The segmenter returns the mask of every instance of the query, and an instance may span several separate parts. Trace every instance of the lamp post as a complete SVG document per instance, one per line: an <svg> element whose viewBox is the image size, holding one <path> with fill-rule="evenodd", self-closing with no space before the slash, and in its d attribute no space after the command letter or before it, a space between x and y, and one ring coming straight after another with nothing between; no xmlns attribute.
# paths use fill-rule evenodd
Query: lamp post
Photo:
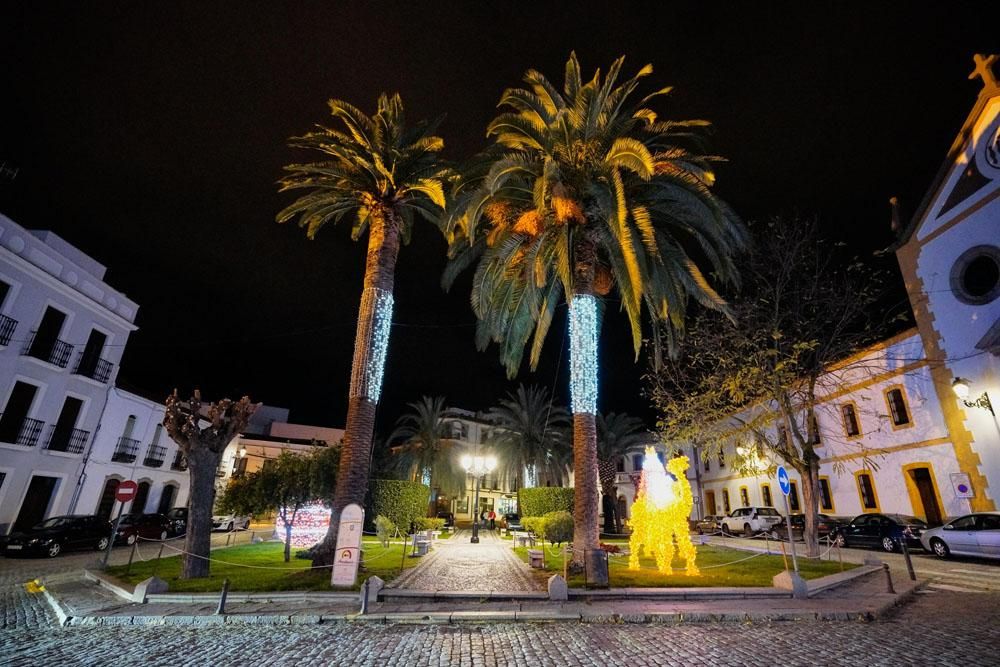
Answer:
<svg viewBox="0 0 1000 667"><path fill-rule="evenodd" d="M968 398L970 391L970 385L969 381L959 377L955 377L952 386L953 390L956 395L966 407L973 407L986 409L995 417L996 415L988 395L985 391L974 401L969 401Z"/></svg>
<svg viewBox="0 0 1000 667"><path fill-rule="evenodd" d="M466 473L475 477L475 490L473 511L474 519L471 543L479 543L479 515L478 504L480 480L483 476L495 469L498 460L493 456L474 456L464 455L461 459L461 464Z"/></svg>

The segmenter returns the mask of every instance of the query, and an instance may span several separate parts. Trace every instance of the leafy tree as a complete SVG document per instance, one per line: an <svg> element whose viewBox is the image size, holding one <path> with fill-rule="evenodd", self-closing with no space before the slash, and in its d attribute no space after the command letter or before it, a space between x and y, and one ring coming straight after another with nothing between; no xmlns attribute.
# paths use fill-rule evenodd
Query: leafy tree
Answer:
<svg viewBox="0 0 1000 667"><path fill-rule="evenodd" d="M168 434L176 443L188 462L190 483L189 510L181 577L185 579L207 577L210 571L211 521L214 502L216 473L226 446L243 430L259 404L252 404L247 396L235 402L227 398L204 406L199 389L185 402L179 400L176 389L166 400L163 424Z"/></svg>
<svg viewBox="0 0 1000 667"><path fill-rule="evenodd" d="M548 391L544 387L520 385L515 392L509 392L506 398L488 412L488 418L496 428L493 432L491 444L498 448L499 473L509 479L519 479L524 474L524 487L536 486L542 477L560 485L566 480L572 454L569 427L571 422L568 411L562 405L555 405Z"/></svg>
<svg viewBox="0 0 1000 667"><path fill-rule="evenodd" d="M682 331L689 298L711 309L725 306L698 264L710 268L716 282L735 281L737 273L731 257L744 243L744 228L727 206L712 193L714 159L701 147L705 121L663 121L646 103L670 91L665 87L634 102L633 94L652 68L648 65L619 85L623 59L616 60L604 77L599 71L585 83L574 53L567 63L562 91L533 69L523 77L528 87L507 89L499 100L503 111L486 129L496 143L466 168L448 222L453 260L443 276L446 288L461 270L477 262L471 298L478 319L477 344L484 349L491 340L500 344L501 359L511 377L519 371L525 347L531 342L530 365L534 369L557 308L564 297L569 305L575 485L577 489L574 568L582 568L585 551L598 548L598 499L596 441L596 329L604 307L601 298L615 290L630 324L636 358L641 348L643 310L653 325L678 335ZM677 336L654 337L654 357L659 360L662 339L672 348Z"/></svg>
<svg viewBox="0 0 1000 667"><path fill-rule="evenodd" d="M287 176L280 181L281 191L302 190L308 191L276 216L279 223L297 218L311 240L325 224L353 219L352 237L355 241L368 231L367 261L356 338L346 426L329 531L314 559L314 565L331 565L342 508L351 503L362 503L367 489L376 407L380 393L392 310L395 267L400 244L407 242L417 216L436 224L444 204L444 182L447 172L439 156L444 141L433 134L439 122L420 122L408 128L400 96L379 96L376 114L369 116L347 102L331 99L328 104L341 129L323 127L291 140L291 146L321 153L323 161L286 165Z"/></svg>
<svg viewBox="0 0 1000 667"><path fill-rule="evenodd" d="M745 472L758 468L766 454L777 455L801 475L807 554L818 554L817 519L819 491L819 443L839 438L837 434L817 431L816 413L839 408L831 402L820 402L819 398L885 367L857 354L887 334L899 319L899 309L887 305L885 289L887 278L864 263L840 256L839 248L816 238L815 220L775 219L755 229L756 244L742 268L746 283L741 295L732 301L731 310L740 326L732 328L713 312L702 312L691 323L683 355L651 374L651 395L660 412L659 427L668 440L699 445L705 458L714 457L725 443L735 441L739 446L735 467ZM831 421L840 422L840 414L830 414ZM863 445L857 444L859 456L864 456Z"/></svg>
<svg viewBox="0 0 1000 667"><path fill-rule="evenodd" d="M400 418L389 438L396 461L396 469L409 479L428 483L434 495L441 493L450 495L462 493L465 489L466 475L459 462L462 445L459 441L449 438L448 427L445 419L447 411L444 398L423 396L420 401L409 403L411 410Z"/></svg>
<svg viewBox="0 0 1000 667"><path fill-rule="evenodd" d="M622 531L621 518L618 514L616 496L617 461L628 451L647 443L648 437L642 420L624 413L619 414L611 413L597 415L597 443L598 475L601 487L603 511L605 523L604 532L620 534Z"/></svg>

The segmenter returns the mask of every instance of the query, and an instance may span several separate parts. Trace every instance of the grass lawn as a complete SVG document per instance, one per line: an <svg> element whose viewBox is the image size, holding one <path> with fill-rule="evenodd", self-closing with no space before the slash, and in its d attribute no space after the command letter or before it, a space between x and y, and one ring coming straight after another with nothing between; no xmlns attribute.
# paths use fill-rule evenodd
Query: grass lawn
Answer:
<svg viewBox="0 0 1000 667"><path fill-rule="evenodd" d="M657 571L655 561L644 554L640 559L640 570L628 570L628 557L623 555L610 555L610 583L614 587L771 587L773 576L786 569L781 555L763 555L737 563L733 562L756 555L752 552L701 544L697 548L697 564L702 574L690 578L683 573L662 574ZM800 575L807 580L842 571L838 561L821 561L799 558ZM563 570L562 550L547 544L545 551L546 571L561 574ZM571 587L584 587L586 578L582 574L569 574L568 582ZM523 560L528 563L528 547L518 547L514 552ZM683 568L683 561L675 558L673 568ZM606 542L624 546L628 543L615 540ZM854 568L854 564L844 563L843 570ZM789 555L789 568L792 561Z"/></svg>
<svg viewBox="0 0 1000 667"><path fill-rule="evenodd" d="M310 570L311 560L294 558L294 547L290 562L285 563L283 558L284 546L282 542L266 542L257 544L225 548L212 551L211 557L218 562L211 563L211 577L189 580L180 579L181 560L179 556L161 558L157 568L153 560L133 562L129 575L125 574L126 566L109 567L108 573L125 582L133 584L152 576L155 566L156 576L168 582L170 592L213 592L221 590L223 579L229 578L231 591L280 591L303 590L330 591L330 568ZM399 575L401 564L406 568L413 567L420 561L416 558L403 557L404 544L392 544L386 549L374 538L364 538L362 545L362 562L355 591L366 578L375 574L387 582ZM142 554L148 559L153 555L151 547ZM280 569L257 569L246 565Z"/></svg>

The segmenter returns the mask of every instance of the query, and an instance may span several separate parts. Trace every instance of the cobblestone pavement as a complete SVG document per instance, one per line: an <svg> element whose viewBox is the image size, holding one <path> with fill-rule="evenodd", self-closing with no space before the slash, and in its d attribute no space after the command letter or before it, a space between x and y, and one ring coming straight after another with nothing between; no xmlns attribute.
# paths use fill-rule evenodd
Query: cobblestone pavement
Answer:
<svg viewBox="0 0 1000 667"><path fill-rule="evenodd" d="M425 561L392 582L389 587L414 590L515 591L542 590L543 586L533 575L529 567L513 553L511 542L500 539L495 531L480 530L480 543L472 545L469 541L471 536L469 530L460 530L449 539L437 542Z"/></svg>

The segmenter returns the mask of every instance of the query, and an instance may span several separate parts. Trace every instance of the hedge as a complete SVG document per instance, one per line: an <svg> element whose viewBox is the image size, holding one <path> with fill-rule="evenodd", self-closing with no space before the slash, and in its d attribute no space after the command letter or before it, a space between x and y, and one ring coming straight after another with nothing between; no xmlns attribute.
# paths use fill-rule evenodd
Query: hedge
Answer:
<svg viewBox="0 0 1000 667"><path fill-rule="evenodd" d="M538 487L534 488L523 488L518 491L518 505L521 516L542 516L551 512L562 511L573 512L574 496L574 489L566 487Z"/></svg>
<svg viewBox="0 0 1000 667"><path fill-rule="evenodd" d="M428 486L416 482L393 480L371 480L369 488L368 517L375 517L381 515L387 518L402 531L407 531L414 520L426 516L430 495L430 490Z"/></svg>

